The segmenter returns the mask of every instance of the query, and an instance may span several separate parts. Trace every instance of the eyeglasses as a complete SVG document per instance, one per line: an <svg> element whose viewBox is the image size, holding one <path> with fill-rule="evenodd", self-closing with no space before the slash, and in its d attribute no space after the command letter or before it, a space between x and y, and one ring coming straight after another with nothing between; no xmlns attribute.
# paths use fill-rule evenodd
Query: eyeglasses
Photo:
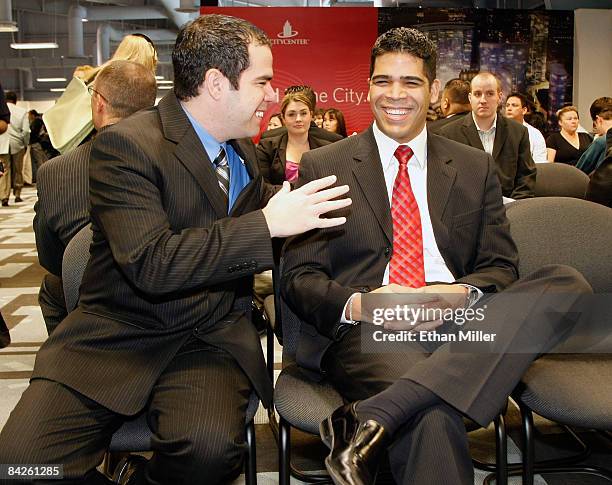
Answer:
<svg viewBox="0 0 612 485"><path fill-rule="evenodd" d="M94 92L95 93L99 95L104 101L108 103L108 99L102 94L93 87L91 85L87 87L87 88L89 95L93 97Z"/></svg>

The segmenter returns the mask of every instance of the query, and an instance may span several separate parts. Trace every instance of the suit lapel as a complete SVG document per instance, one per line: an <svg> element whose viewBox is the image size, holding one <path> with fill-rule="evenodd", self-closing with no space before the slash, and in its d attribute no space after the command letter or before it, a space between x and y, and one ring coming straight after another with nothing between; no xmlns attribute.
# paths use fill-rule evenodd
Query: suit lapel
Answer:
<svg viewBox="0 0 612 485"><path fill-rule="evenodd" d="M493 151L492 156L496 161L501 151L505 141L507 137L507 125L506 121L503 117L498 114L497 118L497 122L494 141Z"/></svg>
<svg viewBox="0 0 612 485"><path fill-rule="evenodd" d="M164 133L167 138L177 143L174 153L178 159L192 175L205 193L218 218L227 217L226 202L218 184L218 180L209 158L196 133L174 94L170 93L159 102L159 112Z"/></svg>
<svg viewBox="0 0 612 485"><path fill-rule="evenodd" d="M449 245L448 236L448 229L443 222L445 212L456 177L456 169L448 162L451 162L451 155L440 149L439 144L435 143L436 134L428 133L427 150L427 192L430 217L437 244L440 249L445 248Z"/></svg>
<svg viewBox="0 0 612 485"><path fill-rule="evenodd" d="M257 181L259 174L259 169L256 160L256 147L250 139L241 139L239 140L232 140L228 142L244 162L244 164L250 177L249 183L243 188L231 209L230 215L241 214L245 211L245 206L250 200L251 192ZM252 210L253 208L250 204L248 207Z"/></svg>
<svg viewBox="0 0 612 485"><path fill-rule="evenodd" d="M354 175L357 182L364 194L389 242L392 243L393 239L393 225L384 175L380 158L373 132L371 125L368 130L359 135L357 148L354 154L354 158L357 162L353 168Z"/></svg>
<svg viewBox="0 0 612 485"><path fill-rule="evenodd" d="M467 114L462 121L462 130L465 136L469 142L470 146L477 148L484 151L484 148L481 140L478 134L477 129L472 116Z"/></svg>

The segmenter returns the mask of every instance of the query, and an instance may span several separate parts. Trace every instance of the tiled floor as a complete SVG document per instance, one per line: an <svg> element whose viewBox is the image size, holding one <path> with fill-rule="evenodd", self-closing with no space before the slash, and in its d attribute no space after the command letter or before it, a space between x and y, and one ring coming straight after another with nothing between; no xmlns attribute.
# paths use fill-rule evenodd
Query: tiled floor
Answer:
<svg viewBox="0 0 612 485"><path fill-rule="evenodd" d="M0 350L0 429L6 421L10 412L27 386L37 351L47 336L41 313L37 303L38 288L44 272L38 264L34 236L32 229L33 208L36 198L35 188L26 188L23 192L24 203L0 208L0 309L10 328L12 343L9 347ZM267 413L261 407L256 417L258 465L258 480L261 485L278 483L277 476L278 465L276 444L267 422ZM293 433L299 449L307 451L299 459L306 469L317 469L321 467L320 459L325 451L316 438ZM483 460L493 461L492 434L490 429L470 434L472 451ZM521 455L513 441L509 443L509 461L517 461ZM574 482L555 479L547 482L552 484L587 483L592 484L604 482L580 479ZM482 483L485 473L477 470L475 483ZM276 342L275 361L280 362L281 350ZM602 464L606 462L606 449L604 445ZM520 484L520 479L516 478L509 483ZM539 477L536 483L541 484L547 483ZM245 481L242 476L236 483Z"/></svg>

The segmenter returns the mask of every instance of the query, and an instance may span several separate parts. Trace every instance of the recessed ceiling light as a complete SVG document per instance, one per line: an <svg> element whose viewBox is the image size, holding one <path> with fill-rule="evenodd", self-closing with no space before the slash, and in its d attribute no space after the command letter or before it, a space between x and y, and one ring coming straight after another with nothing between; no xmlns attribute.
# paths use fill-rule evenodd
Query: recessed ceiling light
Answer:
<svg viewBox="0 0 612 485"><path fill-rule="evenodd" d="M158 89L163 90L168 90L173 89L173 86L167 85L162 85L158 86Z"/></svg>
<svg viewBox="0 0 612 485"><path fill-rule="evenodd" d="M53 92L63 92L67 89L65 88L50 88L50 91Z"/></svg>
<svg viewBox="0 0 612 485"><path fill-rule="evenodd" d="M158 85L169 84L173 84L173 81L171 80L158 80L157 83Z"/></svg>
<svg viewBox="0 0 612 485"><path fill-rule="evenodd" d="M56 42L34 42L32 43L10 43L10 47L14 49L52 49L60 47Z"/></svg>
<svg viewBox="0 0 612 485"><path fill-rule="evenodd" d="M155 78L157 80L163 80L164 78L164 76L158 75L156 75Z"/></svg>
<svg viewBox="0 0 612 485"><path fill-rule="evenodd" d="M63 82L67 81L67 79L63 77L51 77L47 78L43 77L39 77L41 78L36 78L36 81L39 82Z"/></svg>
<svg viewBox="0 0 612 485"><path fill-rule="evenodd" d="M16 32L19 30L17 26L16 22L4 20L5 21L0 21L0 32ZM9 8L9 14L10 12L10 6Z"/></svg>

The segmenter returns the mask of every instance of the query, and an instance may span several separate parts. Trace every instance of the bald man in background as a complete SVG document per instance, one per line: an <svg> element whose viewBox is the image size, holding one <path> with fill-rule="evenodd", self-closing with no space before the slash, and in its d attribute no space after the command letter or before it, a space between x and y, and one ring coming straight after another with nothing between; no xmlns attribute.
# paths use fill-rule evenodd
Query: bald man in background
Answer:
<svg viewBox="0 0 612 485"><path fill-rule="evenodd" d="M530 152L529 134L526 128L516 121L499 116L497 112L502 100L502 93L500 81L492 74L485 71L476 75L471 81L469 97L473 113L443 127L438 133L448 138L485 151L493 157L502 189L503 196L514 199L533 198L536 178L536 167Z"/></svg>

